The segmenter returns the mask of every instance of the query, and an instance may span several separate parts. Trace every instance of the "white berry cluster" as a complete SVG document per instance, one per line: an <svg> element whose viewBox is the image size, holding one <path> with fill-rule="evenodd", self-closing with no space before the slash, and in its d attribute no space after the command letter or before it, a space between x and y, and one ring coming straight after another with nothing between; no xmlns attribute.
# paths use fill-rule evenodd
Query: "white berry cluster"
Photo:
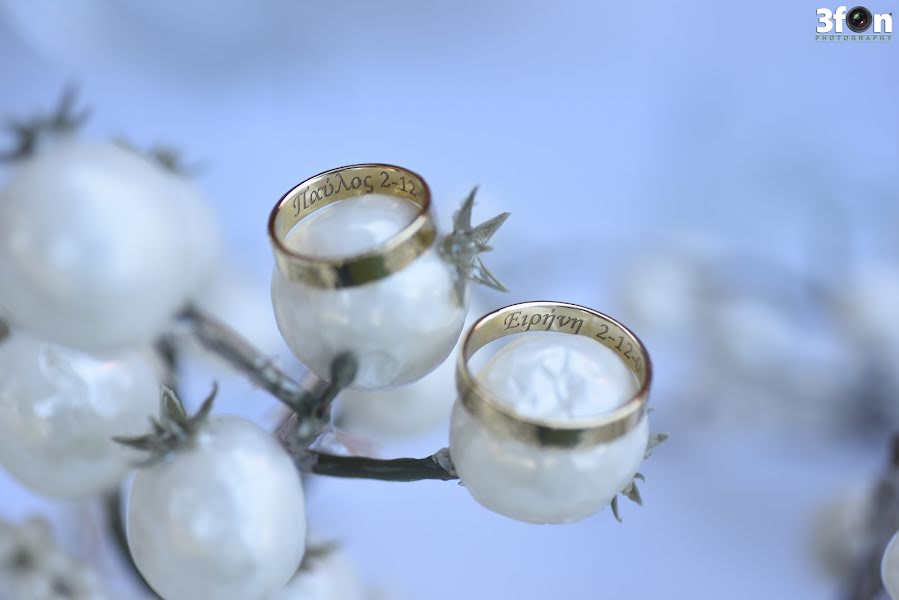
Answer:
<svg viewBox="0 0 899 600"><path fill-rule="evenodd" d="M506 215L472 228L470 221L474 192L456 215L454 233L438 238L405 266L374 281L342 288L318 288L273 272L271 297L277 324L289 348L318 378L307 388L293 382L222 324L211 322L200 339L291 407L300 426L280 439L246 418L211 415L213 393L194 415L187 412L174 392L158 384L172 373L155 349L178 315L199 314L190 302L214 269L218 237L208 208L187 180L123 146L62 137L21 158L0 198L0 313L10 327L0 337L0 464L24 485L48 497L74 498L98 495L119 486L134 465L140 463L127 500L127 547L143 579L165 600L351 599L362 593L341 576L325 585L320 569L340 571L337 558L305 561L307 528L300 468L323 473L322 458L307 448L330 418L330 403L337 392L335 354L350 358L345 416L376 428L394 418L406 432L449 418L453 364L436 371L457 344L468 312L468 279L503 288L478 258ZM617 517L617 494L641 501L633 479L651 443L645 414L609 441L576 447L547 447L492 429L458 399L452 409L449 453L437 453L433 462L409 462L444 480L460 477L473 498L492 511L530 523L559 523L580 520L611 504ZM496 352L476 376L514 418L563 423L610 415L646 391L620 354L586 336L536 331L526 333ZM419 209L399 196L367 194L332 204L299 222L284 241L290 250L309 258L346 259L372 251L401 235ZM334 463L384 478L415 479L418 474L397 475L396 464L363 457L332 457ZM101 598L67 570L51 576L66 583L69 595L47 591L12 598ZM0 566L42 560L39 551L8 550L15 535L0 527ZM396 394L397 402L387 401L393 388L426 378ZM48 586L32 577L27 585Z"/></svg>
<svg viewBox="0 0 899 600"><path fill-rule="evenodd" d="M26 485L47 496L70 498L90 496L110 489L122 480L134 455L110 441L112 436L139 434L157 409L161 365L151 346L209 271L214 257L207 250L216 246L215 231L199 232L187 222L210 223L202 197L186 180L165 170L134 151L112 143L91 143L64 136L50 139L38 151L13 164L10 182L0 192L0 307L12 330L0 346L0 464Z"/></svg>

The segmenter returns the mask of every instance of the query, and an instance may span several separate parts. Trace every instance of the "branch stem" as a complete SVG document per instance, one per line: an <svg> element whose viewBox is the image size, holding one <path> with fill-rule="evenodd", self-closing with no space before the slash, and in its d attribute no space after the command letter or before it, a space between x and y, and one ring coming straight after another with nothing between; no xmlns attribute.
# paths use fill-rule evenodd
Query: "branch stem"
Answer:
<svg viewBox="0 0 899 600"><path fill-rule="evenodd" d="M298 462L303 470L322 475L337 477L371 479L383 481L404 482L427 480L436 480L451 481L459 478L451 461L448 449L444 448L425 458L380 459L356 456L340 456L309 450L307 455L298 458Z"/></svg>
<svg viewBox="0 0 899 600"><path fill-rule="evenodd" d="M273 361L227 325L193 306L187 306L180 315L181 319L189 325L193 336L209 351L221 357L234 368L271 394L294 412L297 416L297 428L293 435L292 445L296 444L306 446L314 440L329 422L331 404L340 391L352 383L357 370L356 358L347 353L338 354L331 362L329 382L310 374L309 381L305 386L279 369Z"/></svg>
<svg viewBox="0 0 899 600"><path fill-rule="evenodd" d="M306 393L301 384L282 371L274 364L272 359L259 351L238 333L222 322L192 305L184 309L179 317L190 326L192 334L204 348L220 357L255 383L292 409L296 410Z"/></svg>

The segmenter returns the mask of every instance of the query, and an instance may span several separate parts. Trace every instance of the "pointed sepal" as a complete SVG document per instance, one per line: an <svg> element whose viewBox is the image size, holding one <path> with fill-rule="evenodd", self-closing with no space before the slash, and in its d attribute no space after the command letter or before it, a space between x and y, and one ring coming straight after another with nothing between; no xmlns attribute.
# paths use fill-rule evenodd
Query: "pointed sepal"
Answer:
<svg viewBox="0 0 899 600"><path fill-rule="evenodd" d="M510 213L502 213L476 226L472 226L472 215L477 189L476 185L453 216L454 230L442 241L441 252L445 259L455 267L457 278L456 293L461 302L464 297L466 281L471 280L482 285L501 291L508 291L504 284L488 269L479 255L492 250L489 241L510 215Z"/></svg>
<svg viewBox="0 0 899 600"><path fill-rule="evenodd" d="M653 450L670 438L669 434L660 432L650 435L644 455L644 459L648 459L652 456Z"/></svg>
<svg viewBox="0 0 899 600"><path fill-rule="evenodd" d="M160 418L150 418L150 431L146 434L138 436L113 436L112 440L124 446L148 454L146 458L136 463L137 467L149 466L165 458L172 453L190 443L206 422L211 412L217 391L217 384L214 383L210 393L194 415L188 415L180 399L174 391L162 385L160 397Z"/></svg>
<svg viewBox="0 0 899 600"><path fill-rule="evenodd" d="M63 89L56 107L48 114L40 114L27 119L7 119L6 128L15 140L12 149L0 154L0 162L20 160L33 155L43 136L49 134L67 135L77 131L89 117L90 113L89 109L76 110L77 88L72 84L68 84Z"/></svg>

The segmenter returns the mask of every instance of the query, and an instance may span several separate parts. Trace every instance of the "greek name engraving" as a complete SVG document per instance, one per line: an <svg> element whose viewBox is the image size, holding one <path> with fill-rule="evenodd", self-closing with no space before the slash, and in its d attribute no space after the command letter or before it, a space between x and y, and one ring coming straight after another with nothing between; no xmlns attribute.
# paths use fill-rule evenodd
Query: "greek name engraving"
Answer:
<svg viewBox="0 0 899 600"><path fill-rule="evenodd" d="M575 334L579 333L584 323L583 319L575 318L562 315L555 315L554 309L547 313L536 313L528 315L522 311L515 311L509 314L504 320L505 330L521 328L525 331L529 331L535 327L541 327L543 331L550 330L555 324L557 329L567 328Z"/></svg>
<svg viewBox="0 0 899 600"><path fill-rule="evenodd" d="M350 176L345 173L337 173L327 177L316 186L307 186L299 190L294 196L291 202L294 210L294 217L299 217L302 213L311 209L319 202L324 199L330 199L334 194L355 195L363 193L373 193L376 186L376 176L372 174ZM418 196L417 186L411 178L403 176L393 178L390 172L381 169L379 173L380 181L380 188L392 188L414 197Z"/></svg>

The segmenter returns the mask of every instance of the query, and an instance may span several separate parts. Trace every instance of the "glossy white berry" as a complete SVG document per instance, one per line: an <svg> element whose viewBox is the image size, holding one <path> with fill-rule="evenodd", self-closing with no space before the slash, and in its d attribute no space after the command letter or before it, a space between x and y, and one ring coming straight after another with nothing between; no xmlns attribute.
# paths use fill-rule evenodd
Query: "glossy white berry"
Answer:
<svg viewBox="0 0 899 600"><path fill-rule="evenodd" d="M166 600L195 600L199 598L214 598L218 600L262 600L283 587L295 572L303 556L306 532L303 491L299 475L291 459L270 433L242 417L211 417L186 446L177 450L167 459L139 471L135 477L128 500L128 543L136 565L149 584Z"/></svg>
<svg viewBox="0 0 899 600"><path fill-rule="evenodd" d="M888 544L881 562L881 576L886 590L892 600L899 600L899 540L899 531L892 538Z"/></svg>
<svg viewBox="0 0 899 600"><path fill-rule="evenodd" d="M450 356L433 371L419 380L399 388L387 390L345 390L339 395L340 426L353 434L378 437L411 436L425 433L442 425L445 432L456 396L455 374L457 354L461 346L461 338ZM466 330L481 313L474 308L465 324Z"/></svg>
<svg viewBox="0 0 899 600"><path fill-rule="evenodd" d="M126 474L136 455L110 440L113 435L135 435L146 429L147 419L158 411L159 383L156 365L149 351L124 351L94 355L40 340L22 332L15 332L0 344L0 464L13 476L30 488L45 496L72 498L98 494L118 484Z"/></svg>
<svg viewBox="0 0 899 600"><path fill-rule="evenodd" d="M7 187L0 194L0 302L13 322L48 339L90 350L107 349L123 345L148 342L162 331L173 314L185 302L208 258L196 257L191 234L200 234L187 225L189 209L181 205L190 194L186 182L132 151L107 143L63 141L42 150L17 167Z"/></svg>
<svg viewBox="0 0 899 600"><path fill-rule="evenodd" d="M354 567L346 555L337 549L329 551L321 557L316 557L303 566L282 590L272 596L269 600L366 600L368 596Z"/></svg>
<svg viewBox="0 0 899 600"><path fill-rule="evenodd" d="M431 371L449 355L461 332L467 310L466 301L460 302L455 292L456 272L433 247L399 272L366 284L338 289L321 289L288 280L276 268L273 274L272 297L277 323L284 339L294 354L318 376L328 377L331 361L336 354L349 350L358 360L358 372L352 387L364 389L386 388L414 381ZM413 220L419 209L413 204L397 197L371 194L344 200L319 210L299 222L284 242L289 248L301 254L323 258L347 257L372 250L398 233Z"/></svg>
<svg viewBox="0 0 899 600"><path fill-rule="evenodd" d="M648 420L645 416L635 428L613 441L586 448L539 447L495 430L471 415L458 400L453 409L450 433L450 448L453 461L466 488L478 502L491 510L522 521L537 523L561 523L577 521L598 511L630 483L643 459L648 440ZM604 414L630 400L636 392L637 380L616 353L589 338L556 332L542 332L524 335L501 348L480 371L478 378L499 400L507 404L523 417L560 420Z"/></svg>

